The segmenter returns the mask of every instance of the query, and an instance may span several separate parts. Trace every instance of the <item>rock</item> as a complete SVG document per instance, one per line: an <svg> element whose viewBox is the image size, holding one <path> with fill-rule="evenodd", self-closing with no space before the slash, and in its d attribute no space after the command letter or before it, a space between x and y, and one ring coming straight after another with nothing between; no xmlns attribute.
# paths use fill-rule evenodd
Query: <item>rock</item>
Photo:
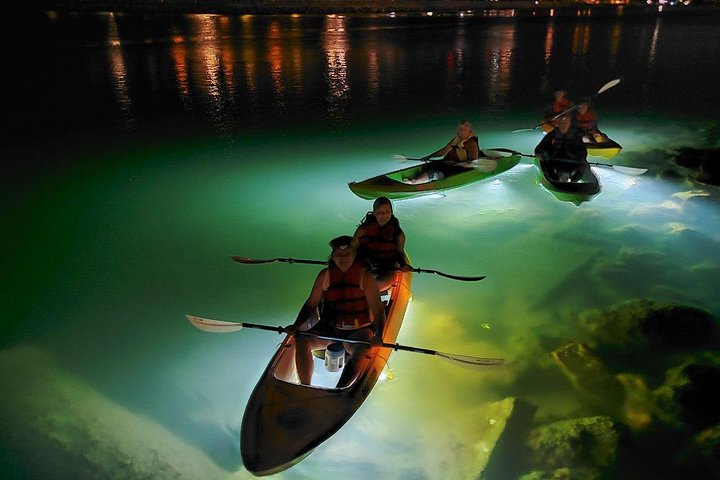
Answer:
<svg viewBox="0 0 720 480"><path fill-rule="evenodd" d="M706 467L709 472L715 472L714 478L720 478L720 425L715 426L705 430L696 435L693 441L701 463Z"/></svg>
<svg viewBox="0 0 720 480"><path fill-rule="evenodd" d="M700 431L714 426L720 423L720 366L716 363L688 363L668 370L665 383L654 391L656 416L664 422L677 428L689 427L692 431Z"/></svg>
<svg viewBox="0 0 720 480"><path fill-rule="evenodd" d="M708 312L687 306L660 303L646 300L632 300L604 311L594 310L581 314L581 320L592 333L598 345L619 347L625 350L643 351L660 349L665 350L692 349L720 349L720 324L716 318Z"/></svg>
<svg viewBox="0 0 720 480"><path fill-rule="evenodd" d="M14 471L18 478L115 479L170 479L187 478L218 479L227 477L229 473L222 470L202 451L188 444L152 419L133 413L100 393L81 380L57 368L53 357L36 347L17 347L0 352L0 419L2 430L0 437L0 472Z"/></svg>
<svg viewBox="0 0 720 480"><path fill-rule="evenodd" d="M584 399L603 412L613 415L618 415L624 402L625 396L624 388L617 378L608 371L603 362L586 344L570 342L551 353L552 358Z"/></svg>
<svg viewBox="0 0 720 480"><path fill-rule="evenodd" d="M595 416L561 421L535 428L529 434L528 441L533 465L539 470L551 470L563 468L597 470L605 471L613 467L618 457L618 452L621 435L617 425L607 416Z"/></svg>
<svg viewBox="0 0 720 480"><path fill-rule="evenodd" d="M720 149L705 149L683 148L678 151L675 160L677 165L691 169L689 177L700 182L715 185L720 185Z"/></svg>

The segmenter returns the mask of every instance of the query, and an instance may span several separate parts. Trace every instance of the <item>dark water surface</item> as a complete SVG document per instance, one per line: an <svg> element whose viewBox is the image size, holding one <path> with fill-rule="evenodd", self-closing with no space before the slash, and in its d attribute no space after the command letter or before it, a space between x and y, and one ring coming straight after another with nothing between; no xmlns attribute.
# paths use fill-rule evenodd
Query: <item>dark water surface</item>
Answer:
<svg viewBox="0 0 720 480"><path fill-rule="evenodd" d="M585 340L579 314L638 298L678 302L720 314L717 286L720 270L720 193L717 188L662 174L669 167L667 151L683 146L717 146L720 60L720 14L594 17L582 12L576 17L286 16L162 16L46 14L3 19L4 107L2 200L3 246L0 376L2 478L177 478L251 478L240 462L238 436L244 405L280 338L253 330L218 336L194 330L183 317L186 312L226 320L284 325L293 320L318 270L310 265L240 266L227 256L325 258L330 237L352 232L371 203L353 196L346 183L401 167L391 155L423 156L446 143L460 117L472 118L482 145L530 152L541 137L537 132L511 134L514 129L534 126L555 89L565 88L574 99L593 93L613 77L623 81L597 99L601 128L625 148L615 162L651 169L635 178L598 167L603 193L579 207L558 200L536 184L534 169L524 163L493 180L432 197L395 202L395 210L408 237L407 249L415 266L464 275L487 274L483 283L462 283L434 276L417 276L399 342L450 352L506 358L506 367L481 373L459 369L433 358L398 352L389 359L394 380L380 383L350 423L300 464L276 478L474 478L489 448L483 442L488 403L516 395L537 404L539 420L591 413L547 354L569 339Z"/></svg>

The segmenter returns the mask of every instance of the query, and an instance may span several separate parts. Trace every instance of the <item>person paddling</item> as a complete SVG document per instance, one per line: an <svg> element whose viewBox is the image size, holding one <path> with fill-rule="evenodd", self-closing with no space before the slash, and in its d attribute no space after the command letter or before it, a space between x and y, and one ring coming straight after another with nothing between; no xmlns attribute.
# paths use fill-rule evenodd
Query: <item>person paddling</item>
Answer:
<svg viewBox="0 0 720 480"><path fill-rule="evenodd" d="M472 161L478 159L480 154L478 137L472 129L472 124L469 120L463 119L459 122L456 134L445 146L426 156L421 158L422 161L431 162L432 158L443 156L441 162L447 165L460 164ZM403 179L403 182L413 184L426 183L444 178L445 175L441 168L436 168L430 162L430 166L422 169L420 173L410 178Z"/></svg>
<svg viewBox="0 0 720 480"><path fill-rule="evenodd" d="M333 342L308 335L296 335L297 331L307 331L314 334L370 342L370 346L381 346L385 322L385 312L376 282L372 276L357 259L355 251L352 247L352 237L346 235L333 238L329 243L332 250L327 267L318 273L308 298L300 310L294 323L283 330L295 336L296 347L295 360L300 384L310 385L314 369L313 350L324 348ZM346 364L336 387L341 388L351 383L356 372L357 361L369 347L367 344L343 343L344 348L350 357ZM307 328L308 323L312 323L311 328Z"/></svg>
<svg viewBox="0 0 720 480"><path fill-rule="evenodd" d="M547 166L549 171L555 175L557 180L565 182L576 182L582 177L585 170L591 168L587 162L587 149L578 130L573 124L571 114L566 114L558 119L558 126L550 132L546 134L536 147L534 151L536 157Z"/></svg>

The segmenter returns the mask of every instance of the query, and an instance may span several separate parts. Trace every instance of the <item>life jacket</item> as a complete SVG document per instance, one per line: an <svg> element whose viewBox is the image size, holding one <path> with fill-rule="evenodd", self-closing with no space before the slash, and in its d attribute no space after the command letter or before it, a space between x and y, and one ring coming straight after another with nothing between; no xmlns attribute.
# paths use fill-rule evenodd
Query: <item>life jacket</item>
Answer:
<svg viewBox="0 0 720 480"><path fill-rule="evenodd" d="M563 97L559 100L554 100L551 107L552 113L557 114L568 110L571 106L570 100L566 97Z"/></svg>
<svg viewBox="0 0 720 480"><path fill-rule="evenodd" d="M401 230L392 219L382 227L376 222L370 222L363 225L364 234L359 238L360 244L360 255L373 264L385 266L391 265L398 259L397 242L397 238Z"/></svg>
<svg viewBox="0 0 720 480"><path fill-rule="evenodd" d="M468 153L465 144L469 142L474 142L479 145L478 137L471 133L470 137L464 140L463 140L457 135L450 141L451 150L444 156L444 160L459 162L464 162L468 160Z"/></svg>
<svg viewBox="0 0 720 480"><path fill-rule="evenodd" d="M356 261L345 273L332 263L328 268L323 283L323 306L322 315L339 329L351 330L361 328L372 324L365 294L362 288L362 279L366 269Z"/></svg>
<svg viewBox="0 0 720 480"><path fill-rule="evenodd" d="M590 130L594 130L596 125L597 115L589 110L583 114L579 114L579 113L575 116L575 120L577 128L583 131Z"/></svg>

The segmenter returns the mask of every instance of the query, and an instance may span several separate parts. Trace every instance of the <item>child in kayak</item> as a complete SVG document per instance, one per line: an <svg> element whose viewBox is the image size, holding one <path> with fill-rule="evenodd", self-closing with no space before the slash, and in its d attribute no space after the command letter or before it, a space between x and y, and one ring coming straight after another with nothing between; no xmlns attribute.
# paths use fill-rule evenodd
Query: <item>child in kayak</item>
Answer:
<svg viewBox="0 0 720 480"><path fill-rule="evenodd" d="M352 240L353 247L357 252L359 257L365 264L366 268L372 272L376 279L381 292L388 289L398 269L409 270L413 268L408 264L404 251L405 234L400 226L399 221L394 215L391 201L386 197L378 197L373 203L373 210L367 213L358 226Z"/></svg>

